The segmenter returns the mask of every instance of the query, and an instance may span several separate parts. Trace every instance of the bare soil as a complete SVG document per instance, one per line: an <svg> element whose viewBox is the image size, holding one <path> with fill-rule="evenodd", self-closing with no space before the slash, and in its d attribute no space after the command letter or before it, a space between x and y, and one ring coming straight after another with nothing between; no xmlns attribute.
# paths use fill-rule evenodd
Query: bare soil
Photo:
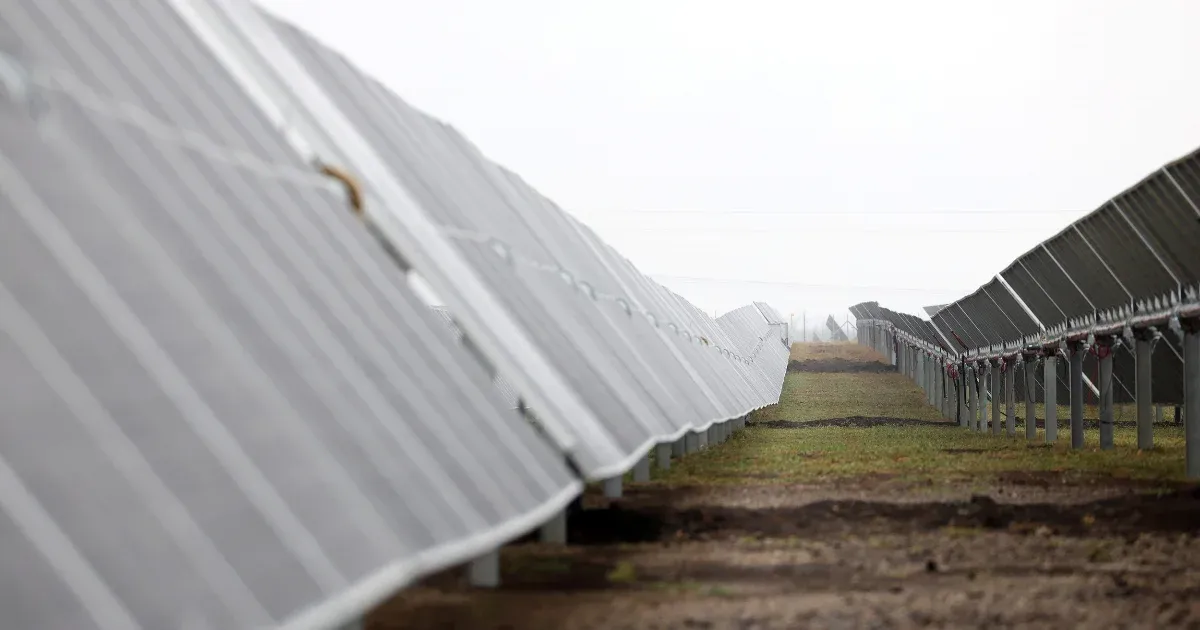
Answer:
<svg viewBox="0 0 1200 630"><path fill-rule="evenodd" d="M880 362L870 361L858 361L850 359L834 357L830 358L795 360L790 360L787 369L790 372L846 373L889 373L898 371L894 366Z"/></svg>
<svg viewBox="0 0 1200 630"><path fill-rule="evenodd" d="M879 426L939 426L956 429L958 425L945 421L935 421L906 418L872 417L853 416L853 417L808 421L797 421L779 420L755 423L754 426L767 428L796 429L827 427L842 427L869 428Z"/></svg>
<svg viewBox="0 0 1200 630"><path fill-rule="evenodd" d="M1057 472L1003 474L985 494L964 486L906 486L882 476L823 484L711 488L634 487L621 501L608 501L593 493L584 498L587 509L571 517L568 548L522 543L504 550L504 584L494 592L468 588L457 570L435 576L380 609L368 628L746 628L1075 627L1200 627L1200 488L1083 477Z"/></svg>

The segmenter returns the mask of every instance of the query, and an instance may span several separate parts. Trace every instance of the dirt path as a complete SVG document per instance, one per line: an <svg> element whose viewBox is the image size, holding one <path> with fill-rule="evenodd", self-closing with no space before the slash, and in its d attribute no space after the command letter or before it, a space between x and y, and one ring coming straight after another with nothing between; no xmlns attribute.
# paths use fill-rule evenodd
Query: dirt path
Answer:
<svg viewBox="0 0 1200 630"><path fill-rule="evenodd" d="M843 373L883 373L896 372L896 367L877 362L859 362L848 359L835 357L822 359L790 360L787 368L789 372Z"/></svg>
<svg viewBox="0 0 1200 630"><path fill-rule="evenodd" d="M525 543L508 546L502 554L503 586L495 591L469 590L457 571L434 577L382 607L367 624L371 628L694 628L1137 627L1200 627L1200 491L1174 474L1181 454L1168 427L1157 452L1141 453L1119 441L1130 438L1118 427L1119 451L1077 453L997 436L982 436L930 419L923 410L902 410L893 417L838 415L804 422L786 419L787 410L847 404L832 375L793 373L781 406L724 445L674 463L671 471L647 484L630 484L625 498L610 502L593 490L584 497L585 510L570 517L568 548ZM856 370L844 375L846 387L860 387L862 378L881 379L871 388L879 397L905 398L895 375ZM865 407L888 406L887 401L867 401Z"/></svg>

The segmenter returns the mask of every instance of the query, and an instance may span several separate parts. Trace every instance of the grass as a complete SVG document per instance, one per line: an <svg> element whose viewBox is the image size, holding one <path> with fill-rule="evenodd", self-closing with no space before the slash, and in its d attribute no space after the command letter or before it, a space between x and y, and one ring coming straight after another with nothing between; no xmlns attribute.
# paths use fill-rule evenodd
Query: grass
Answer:
<svg viewBox="0 0 1200 630"><path fill-rule="evenodd" d="M1072 450L1064 434L1054 446L1026 442L1023 436L1012 438L975 433L950 424L944 427L928 426L858 428L824 427L797 429L773 429L753 426L720 447L682 459L659 478L669 484L706 484L772 482L810 482L875 475L895 476L910 482L935 482L958 479L979 479L981 475L996 476L1004 472L1071 471L1083 475L1100 474L1116 478L1174 481L1183 479L1183 431L1175 427L1163 427L1156 431L1156 448L1150 452L1137 450L1135 430L1118 427L1115 433L1116 449L1102 452L1096 445L1080 450Z"/></svg>
<svg viewBox="0 0 1200 630"><path fill-rule="evenodd" d="M908 378L896 373L871 374L829 373L789 373L786 378L779 403L755 413L751 419L752 423L776 420L811 421L855 416L908 418L924 420L941 420L940 413L926 402L925 396Z"/></svg>
<svg viewBox="0 0 1200 630"><path fill-rule="evenodd" d="M790 360L802 361L837 358L867 362L868 361L886 362L885 357L867 346L851 342L815 342L811 343L797 343L792 346Z"/></svg>
<svg viewBox="0 0 1200 630"><path fill-rule="evenodd" d="M1054 471L1144 480L1178 481L1183 479L1184 440L1182 427L1163 424L1155 425L1155 449L1146 452L1136 449L1136 429L1130 426L1114 426L1115 450L1098 450L1098 428L1086 429L1086 449L1070 449L1069 414L1060 416L1058 443L1045 446L1043 430L1034 443L1026 441L1022 427L1015 438L976 433L947 422L945 426L914 426L767 428L761 423L777 420L804 422L855 416L942 420L939 412L927 404L922 391L900 374L788 373L780 403L751 415L750 426L725 444L673 462L670 471L655 471L658 484L729 484L803 482L881 475L917 482L972 479L1012 472ZM827 357L862 357L855 345L830 343L793 346L793 356L825 353ZM1024 404L1018 404L1017 414L1024 415Z"/></svg>
<svg viewBox="0 0 1200 630"><path fill-rule="evenodd" d="M607 574L607 580L612 583L625 584L632 583L637 581L637 574L636 567L632 562L626 561L620 561Z"/></svg>

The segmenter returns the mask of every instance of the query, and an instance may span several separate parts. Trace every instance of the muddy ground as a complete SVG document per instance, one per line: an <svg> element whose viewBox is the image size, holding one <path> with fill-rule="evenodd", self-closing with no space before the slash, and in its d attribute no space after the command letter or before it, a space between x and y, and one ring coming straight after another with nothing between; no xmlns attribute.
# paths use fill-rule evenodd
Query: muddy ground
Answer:
<svg viewBox="0 0 1200 630"><path fill-rule="evenodd" d="M787 369L790 372L846 373L889 373L898 371L894 366L880 362L871 361L867 362L838 357L830 358L795 360L790 360Z"/></svg>
<svg viewBox="0 0 1200 630"><path fill-rule="evenodd" d="M494 590L469 589L459 569L434 576L381 607L367 622L369 628L691 629L844 628L1200 628L1200 487L1173 478L1133 479L1077 464L1071 453L1001 437L980 437L948 423L900 417L833 417L812 422L780 420L754 423L746 434L715 448L705 465L681 466L649 484L627 484L625 497L612 502L591 488L569 523L569 547L523 542L503 549L501 588ZM784 466L752 466L761 446L783 444L795 458L813 457L811 436L823 431L855 432L855 439L896 429L922 431L923 447L962 464L953 475L888 472L884 464L866 473L840 474L831 459L830 474L798 478ZM976 471L978 463L1016 454L1022 469ZM1044 453L1068 463L1047 471L1028 469ZM814 390L796 389L797 398L821 396Z"/></svg>
<svg viewBox="0 0 1200 630"><path fill-rule="evenodd" d="M807 485L712 489L639 488L607 508L595 505L572 519L568 549L528 543L504 550L504 585L494 593L468 589L457 572L437 576L383 608L372 628L743 628L1076 627L1200 627L1200 495L1196 490L1107 486L1097 481L1050 473L1012 476L983 496L961 488L940 488L932 499L926 487L905 489L880 478L826 486Z"/></svg>

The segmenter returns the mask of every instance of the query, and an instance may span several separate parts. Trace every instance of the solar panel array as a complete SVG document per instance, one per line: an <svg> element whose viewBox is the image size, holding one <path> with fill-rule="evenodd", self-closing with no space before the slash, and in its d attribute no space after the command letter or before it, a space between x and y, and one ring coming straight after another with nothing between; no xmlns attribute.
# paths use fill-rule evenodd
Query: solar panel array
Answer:
<svg viewBox="0 0 1200 630"><path fill-rule="evenodd" d="M842 328L830 314L826 321L826 326L830 332L831 337L829 338L833 341L838 341L842 342L849 341L849 337Z"/></svg>
<svg viewBox="0 0 1200 630"><path fill-rule="evenodd" d="M503 307L529 335L530 341L567 383L591 417L558 417L566 434L559 440L589 479L622 474L659 442L741 416L778 399L757 387L758 373L775 371L769 359L731 345L728 339L712 333L710 319L694 308L681 308L678 296L671 297L583 226L510 172L492 163L457 131L411 107L390 90L299 29L263 15L287 47L381 157L390 174L410 192L472 270L492 288ZM771 328L760 313L757 321L745 320L746 334L761 339ZM466 320L458 322L475 342L479 337Z"/></svg>
<svg viewBox="0 0 1200 630"><path fill-rule="evenodd" d="M881 333L860 331L860 341L881 346L894 339L902 344L921 346L923 352L987 371L989 365L1051 365L1050 391L1046 391L1046 377L1040 374L1032 399L1101 404L1101 447L1112 447L1111 416L1113 403L1138 402L1139 446L1150 446L1151 405L1186 405L1188 474L1200 477L1200 343L1195 340L1200 318L1200 165L1200 149L1166 165L1025 254L976 291L948 305L927 308L929 323L866 302L851 308L863 328L887 329ZM1080 410L1072 410L1073 446L1083 446ZM1026 388L1022 378L1015 381L1016 396L1024 398ZM1138 355L1148 370L1138 371ZM1073 392L1071 379L1081 379Z"/></svg>
<svg viewBox="0 0 1200 630"><path fill-rule="evenodd" d="M0 606L7 624L23 628L326 628L341 625L421 575L472 560L556 518L580 492L584 480L622 474L654 447L777 402L787 359L786 327L766 304L752 304L715 320L649 279L594 234L509 172L487 160L456 131L419 112L306 35L239 0L173 0L156 4L114 0L6 0L0 4L0 418ZM374 154L329 131L337 117L329 102L356 122ZM459 306L431 309L407 282L414 271ZM317 171L313 157L352 173L350 191ZM439 229L417 246L411 236L431 222ZM297 123L281 126L278 113L287 110ZM384 172L361 155L379 155ZM392 203L402 188L411 204Z"/></svg>

